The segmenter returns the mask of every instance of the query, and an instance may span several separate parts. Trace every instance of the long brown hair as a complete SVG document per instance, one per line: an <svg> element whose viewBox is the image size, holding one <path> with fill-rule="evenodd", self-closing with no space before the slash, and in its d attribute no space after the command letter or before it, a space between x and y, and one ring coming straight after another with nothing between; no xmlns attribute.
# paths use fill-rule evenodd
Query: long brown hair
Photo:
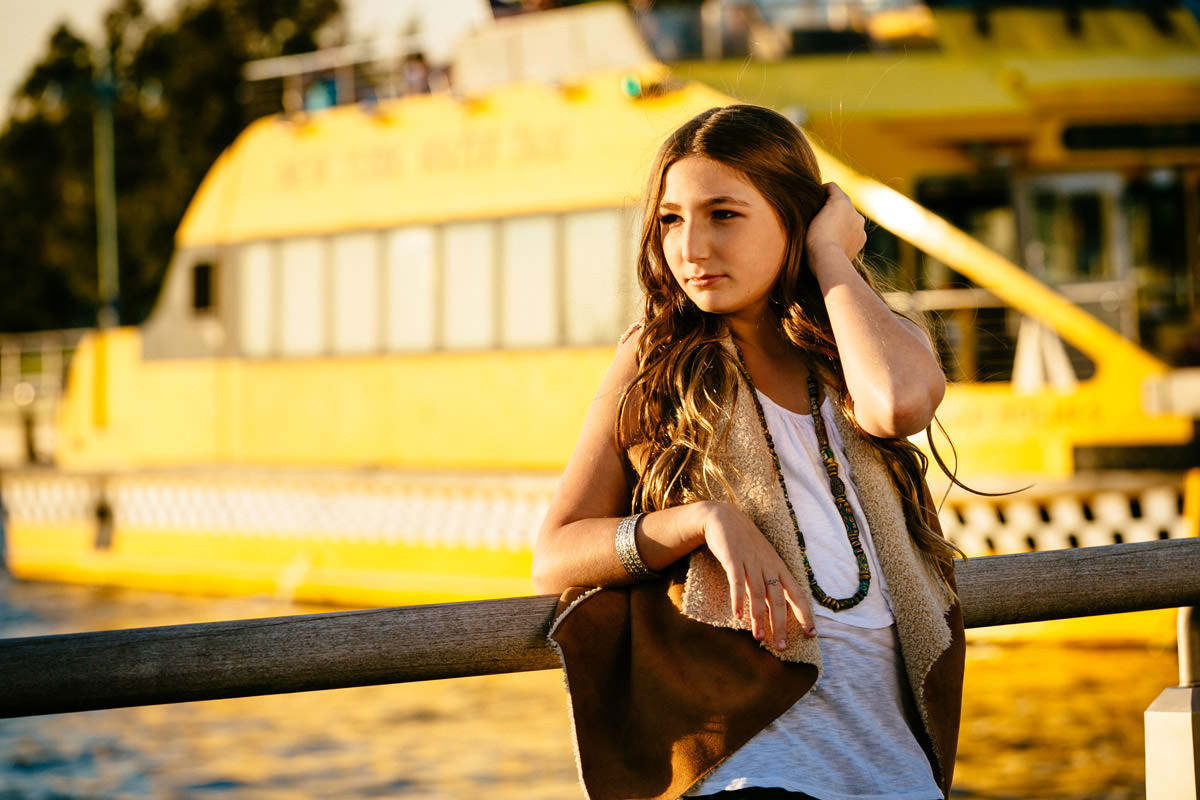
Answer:
<svg viewBox="0 0 1200 800"><path fill-rule="evenodd" d="M927 457L906 439L884 439L867 435L855 419L833 333L818 282L808 264L804 242L808 225L827 200L815 154L799 128L779 113L754 105L733 105L704 111L677 129L661 146L647 181L637 271L645 298L636 377L618 401L616 438L619 449L632 452L638 477L633 498L634 509L648 511L703 499L731 496L726 468L715 455L726 431L741 366L723 343L728 333L720 315L704 312L691 302L670 272L664 252L658 211L670 167L685 157L702 156L739 171L771 204L788 236L781 269L769 297L784 336L806 354L810 368L831 391L845 416L877 448L902 498L909 529L924 557L934 566L945 566L959 551L927 526L922 508ZM870 285L875 286L865 265L858 259L855 264Z"/></svg>

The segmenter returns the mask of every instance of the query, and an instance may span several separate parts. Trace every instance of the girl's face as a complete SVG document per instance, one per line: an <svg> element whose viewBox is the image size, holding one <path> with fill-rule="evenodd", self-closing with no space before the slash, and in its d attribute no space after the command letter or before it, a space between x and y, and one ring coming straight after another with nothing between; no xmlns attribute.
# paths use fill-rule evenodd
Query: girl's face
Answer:
<svg viewBox="0 0 1200 800"><path fill-rule="evenodd" d="M701 310L758 323L768 311L768 297L779 273L787 246L787 234L770 203L739 171L703 156L689 156L678 161L668 169L658 212L663 249L669 269L685 293Z"/></svg>

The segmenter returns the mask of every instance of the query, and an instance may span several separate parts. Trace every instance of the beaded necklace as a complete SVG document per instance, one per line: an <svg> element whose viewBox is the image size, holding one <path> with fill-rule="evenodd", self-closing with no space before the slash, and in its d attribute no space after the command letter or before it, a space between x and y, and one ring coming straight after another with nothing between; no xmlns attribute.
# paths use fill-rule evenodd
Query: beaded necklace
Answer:
<svg viewBox="0 0 1200 800"><path fill-rule="evenodd" d="M738 354L741 371L748 385L772 459L777 479L797 538L809 584L814 598L823 606L837 612L853 608L867 596L871 579L870 569L852 508L847 500L844 481L838 476L838 467L829 440L819 404L817 383L811 374L806 378L813 424L835 504L843 521L848 539L856 559L860 581L855 594L845 598L831 598L819 586L807 555L805 540L788 493L780 461L756 389L739 350Z"/></svg>

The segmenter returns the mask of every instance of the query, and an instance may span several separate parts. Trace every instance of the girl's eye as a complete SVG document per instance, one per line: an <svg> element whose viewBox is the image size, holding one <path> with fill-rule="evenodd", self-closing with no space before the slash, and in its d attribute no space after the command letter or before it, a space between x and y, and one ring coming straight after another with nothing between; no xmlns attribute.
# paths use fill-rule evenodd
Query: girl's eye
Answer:
<svg viewBox="0 0 1200 800"><path fill-rule="evenodd" d="M725 209L717 209L712 212L713 218L719 220L728 220L739 216L737 212Z"/></svg>
<svg viewBox="0 0 1200 800"><path fill-rule="evenodd" d="M676 214L664 214L659 217L660 226L668 227L680 221L681 217Z"/></svg>

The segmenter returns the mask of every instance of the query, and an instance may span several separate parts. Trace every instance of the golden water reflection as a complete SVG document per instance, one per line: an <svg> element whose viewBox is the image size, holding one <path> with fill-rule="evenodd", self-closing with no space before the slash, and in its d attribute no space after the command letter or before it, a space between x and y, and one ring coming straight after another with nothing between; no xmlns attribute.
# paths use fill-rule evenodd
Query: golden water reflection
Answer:
<svg viewBox="0 0 1200 800"><path fill-rule="evenodd" d="M1052 642L1004 642L972 645L968 652L956 793L978 798L1124 800L1145 797L1143 713L1164 688L1178 683L1177 659L1173 644L1056 645Z"/></svg>

